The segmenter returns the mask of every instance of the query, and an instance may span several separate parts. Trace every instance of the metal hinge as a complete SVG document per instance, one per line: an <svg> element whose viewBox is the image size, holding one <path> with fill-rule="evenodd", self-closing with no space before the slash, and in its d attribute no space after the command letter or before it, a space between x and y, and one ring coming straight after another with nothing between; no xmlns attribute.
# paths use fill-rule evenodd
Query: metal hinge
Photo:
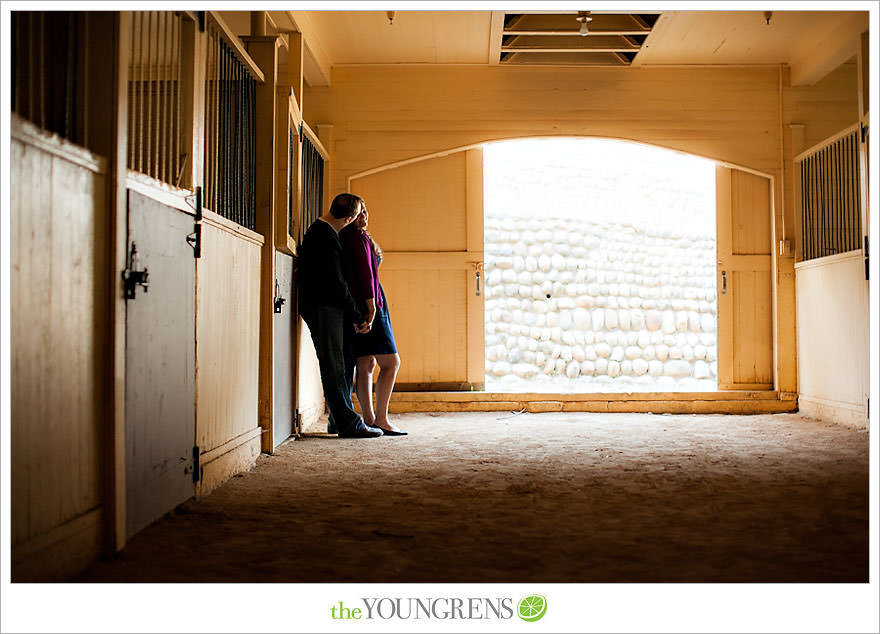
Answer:
<svg viewBox="0 0 880 634"><path fill-rule="evenodd" d="M199 259L201 256L201 230L202 226L199 222L194 225L194 232L186 236L187 243L193 248L194 259Z"/></svg>
<svg viewBox="0 0 880 634"><path fill-rule="evenodd" d="M868 126L865 124L860 124L860 130L861 142L864 144L868 135Z"/></svg>
<svg viewBox="0 0 880 634"><path fill-rule="evenodd" d="M865 279L869 281L869 240L867 234L863 238L863 251L865 262Z"/></svg>
<svg viewBox="0 0 880 634"><path fill-rule="evenodd" d="M200 448L194 445L192 453L192 478L194 483L198 483L200 480Z"/></svg>
<svg viewBox="0 0 880 634"><path fill-rule="evenodd" d="M202 188L197 186L193 194L185 199L188 204L195 210L195 214L196 220L193 233L189 234L186 238L187 243L193 248L195 260L201 258L201 233L202 207ZM194 198L194 203L190 200Z"/></svg>
<svg viewBox="0 0 880 634"><path fill-rule="evenodd" d="M303 123L299 123L299 141L301 144L304 138L304 128Z"/></svg>

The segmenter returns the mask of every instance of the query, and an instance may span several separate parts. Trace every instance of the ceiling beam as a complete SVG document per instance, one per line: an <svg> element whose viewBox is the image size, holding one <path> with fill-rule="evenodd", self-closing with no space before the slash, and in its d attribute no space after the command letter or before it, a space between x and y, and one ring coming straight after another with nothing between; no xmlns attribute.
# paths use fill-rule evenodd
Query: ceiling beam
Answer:
<svg viewBox="0 0 880 634"><path fill-rule="evenodd" d="M491 67L499 64L501 55L501 48L503 37L503 31L505 16L505 11L491 11L488 56L488 62Z"/></svg>
<svg viewBox="0 0 880 634"><path fill-rule="evenodd" d="M304 79L311 86L329 86L331 81L332 59L322 43L318 29L309 15L309 11L285 11L281 12L271 12L276 15L283 12L293 29L301 33L304 43L303 68Z"/></svg>
<svg viewBox="0 0 880 634"><path fill-rule="evenodd" d="M622 45L595 46L583 45L585 46L559 47L545 47L518 45L512 45L510 46L503 46L501 50L505 52L549 53L568 53L591 52L608 53L627 52L637 52L641 48L638 46Z"/></svg>
<svg viewBox="0 0 880 634"><path fill-rule="evenodd" d="M562 36L580 36L579 29L518 29L504 29L503 35L519 35ZM599 29L589 28L589 35L610 36L646 35L651 32L651 28L641 29Z"/></svg>
<svg viewBox="0 0 880 634"><path fill-rule="evenodd" d="M852 14L842 21L837 27L833 28L823 37L816 41L815 45L806 53L791 61L791 82L792 86L812 85L824 78L829 73L857 54L861 33L868 30L868 12Z"/></svg>

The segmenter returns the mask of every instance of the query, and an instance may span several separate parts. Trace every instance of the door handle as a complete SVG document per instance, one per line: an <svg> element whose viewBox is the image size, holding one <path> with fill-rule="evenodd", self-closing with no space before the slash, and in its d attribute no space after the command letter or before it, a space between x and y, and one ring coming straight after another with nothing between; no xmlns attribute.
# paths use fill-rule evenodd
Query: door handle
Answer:
<svg viewBox="0 0 880 634"><path fill-rule="evenodd" d="M481 290L482 280L482 276L484 267L484 263L481 261L478 261L469 263L474 267L475 273L475 283L476 281L475 292L476 296L481 296L482 288Z"/></svg>
<svg viewBox="0 0 880 634"><path fill-rule="evenodd" d="M721 294L724 295L726 294L727 286L727 274L725 270L721 270L722 284L722 289Z"/></svg>

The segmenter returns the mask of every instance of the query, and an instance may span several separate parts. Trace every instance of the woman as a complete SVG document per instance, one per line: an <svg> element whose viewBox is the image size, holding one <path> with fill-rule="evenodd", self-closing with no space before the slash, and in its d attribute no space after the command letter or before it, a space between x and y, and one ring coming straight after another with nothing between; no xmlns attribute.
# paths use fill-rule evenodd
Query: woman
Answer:
<svg viewBox="0 0 880 634"><path fill-rule="evenodd" d="M365 424L381 428L385 435L398 436L408 434L388 421L388 406L400 365L400 361L389 316L386 298L378 277L378 269L382 256L382 251L367 231L369 217L366 207L362 202L361 212L354 221L341 231L339 236L343 246L346 279L353 297L365 310L367 323L371 324L369 332L354 334L352 341L353 354L356 359L356 391ZM373 372L378 364L379 370L376 386L376 408L374 413L372 401Z"/></svg>

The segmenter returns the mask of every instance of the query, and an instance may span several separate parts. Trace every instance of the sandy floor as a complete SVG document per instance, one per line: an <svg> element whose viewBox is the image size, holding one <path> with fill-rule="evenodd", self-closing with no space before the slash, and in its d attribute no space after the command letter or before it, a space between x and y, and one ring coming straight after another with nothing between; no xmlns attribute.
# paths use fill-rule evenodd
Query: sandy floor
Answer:
<svg viewBox="0 0 880 634"><path fill-rule="evenodd" d="M136 536L114 561L100 562L75 581L362 582L712 582L866 582L868 573L868 434L791 415L753 416L690 415L445 413L396 415L393 419L410 436L351 441L316 433L282 445L274 456L261 456L254 471L236 476L204 500L188 502Z"/></svg>

